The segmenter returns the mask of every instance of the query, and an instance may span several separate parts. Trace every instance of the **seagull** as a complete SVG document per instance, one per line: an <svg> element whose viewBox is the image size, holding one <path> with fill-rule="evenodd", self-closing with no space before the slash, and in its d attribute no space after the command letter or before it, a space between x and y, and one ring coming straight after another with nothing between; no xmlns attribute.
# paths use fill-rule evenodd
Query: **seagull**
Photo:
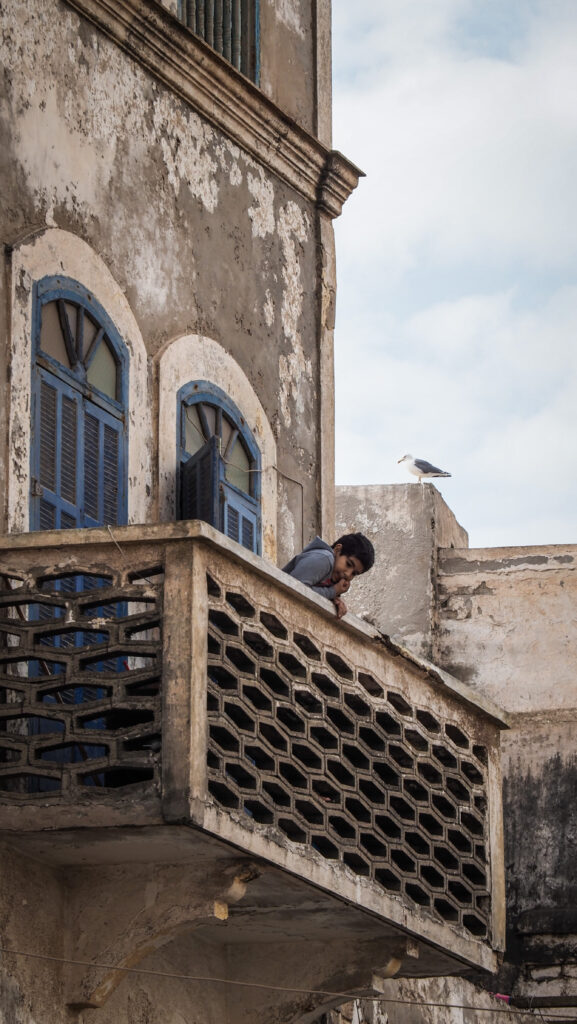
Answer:
<svg viewBox="0 0 577 1024"><path fill-rule="evenodd" d="M411 474L419 477L419 483L422 483L423 478L427 479L439 477L451 477L451 473L442 470L424 460L416 459L410 454L406 454L398 460L398 463L407 462L407 468Z"/></svg>

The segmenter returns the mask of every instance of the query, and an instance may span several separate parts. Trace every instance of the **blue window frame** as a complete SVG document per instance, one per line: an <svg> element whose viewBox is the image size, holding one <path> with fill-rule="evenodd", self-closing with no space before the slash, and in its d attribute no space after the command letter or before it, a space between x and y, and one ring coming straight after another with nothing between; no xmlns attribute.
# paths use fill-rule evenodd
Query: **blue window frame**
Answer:
<svg viewBox="0 0 577 1024"><path fill-rule="evenodd" d="M260 47L259 0L178 0L178 18L197 35L243 74L257 84L259 80L259 51Z"/></svg>
<svg viewBox="0 0 577 1024"><path fill-rule="evenodd" d="M30 519L31 529L61 529L125 523L127 515L126 492L126 400L128 380L128 363L126 349L111 320L89 292L78 282L63 277L44 279L36 284L34 300L34 356L32 390L32 449Z"/></svg>
<svg viewBox="0 0 577 1024"><path fill-rule="evenodd" d="M180 470L178 475L180 518L205 520L252 552L261 553L260 483L261 465L260 452L251 431L239 409L221 390L207 382L191 382L179 390L178 397L178 459Z"/></svg>
<svg viewBox="0 0 577 1024"><path fill-rule="evenodd" d="M30 527L34 530L82 528L125 523L127 518L126 484L128 358L125 346L105 310L81 283L64 277L46 277L35 285L33 313L32 421ZM81 686L60 690L56 685L57 697L47 692L44 703L75 703L92 705L104 696L102 688ZM56 762L100 756L104 748L92 743L64 752L58 749L44 756ZM53 582L54 591L87 591L99 584L99 579L80 574L70 578L63 577ZM63 635L45 640L46 646L55 649L86 644L83 632L70 636ZM46 727L40 717L28 720L29 735L41 735ZM59 618L61 613L39 605L38 617L41 622ZM103 659L95 668L101 671L117 669L116 659ZM58 663L46 662L44 672L55 676L55 685L61 670ZM30 791L46 789L45 780L36 785L32 779ZM40 672L39 663L31 665L32 677ZM91 728L99 729L101 720L96 718ZM102 784L101 777L95 776L94 784Z"/></svg>

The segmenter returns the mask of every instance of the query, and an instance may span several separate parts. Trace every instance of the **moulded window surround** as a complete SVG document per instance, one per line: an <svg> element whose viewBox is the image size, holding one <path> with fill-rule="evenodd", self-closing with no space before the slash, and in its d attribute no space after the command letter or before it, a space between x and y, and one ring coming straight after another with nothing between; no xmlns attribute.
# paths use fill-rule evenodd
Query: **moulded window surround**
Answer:
<svg viewBox="0 0 577 1024"><path fill-rule="evenodd" d="M48 337L43 338L40 370L56 379L62 393L85 373L84 394L89 395L101 421L112 415L111 427L118 426L118 412L124 410L127 438L125 469L125 521L130 523L154 521L152 481L153 438L147 355L140 331L122 289L99 256L79 237L57 228L47 228L15 244L12 253L11 293L10 386L8 413L9 450L18 453L18 458L9 459L7 470L7 524L9 532L25 532L29 529L32 455L31 410L33 406L31 389L36 357L33 340L40 327L34 302L36 284L48 278L80 282L92 299L91 309L99 308L108 319L107 352L98 357L98 345L87 355L99 329L97 316L84 317L84 351L87 363L75 376L61 359L62 351L71 360L60 326L58 308L46 304ZM116 369L117 399L107 395L114 375L113 365ZM68 307L76 305L79 297L74 291L64 300ZM74 312L67 308L68 318L74 322ZM115 337L123 339L119 348L115 344Z"/></svg>
<svg viewBox="0 0 577 1024"><path fill-rule="evenodd" d="M178 517L177 486L177 461L175 457L175 443L178 449L181 426L178 393L190 385L191 380L209 384L228 399L236 410L241 412L247 426L248 441L256 447L252 457L260 456L260 473L254 475L258 479L263 556L276 564L277 498L276 444L273 432L262 405L248 378L234 358L216 341L201 335L184 335L168 343L158 356L159 434L158 448L159 466L159 521L168 523Z"/></svg>

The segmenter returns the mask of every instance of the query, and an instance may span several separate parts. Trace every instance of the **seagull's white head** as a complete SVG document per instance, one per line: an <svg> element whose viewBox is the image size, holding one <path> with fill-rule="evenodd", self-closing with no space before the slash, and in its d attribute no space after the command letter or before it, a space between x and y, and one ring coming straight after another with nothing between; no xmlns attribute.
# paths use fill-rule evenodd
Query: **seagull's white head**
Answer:
<svg viewBox="0 0 577 1024"><path fill-rule="evenodd" d="M406 454L398 460L398 464L399 463L406 461L412 461L414 457L410 454Z"/></svg>

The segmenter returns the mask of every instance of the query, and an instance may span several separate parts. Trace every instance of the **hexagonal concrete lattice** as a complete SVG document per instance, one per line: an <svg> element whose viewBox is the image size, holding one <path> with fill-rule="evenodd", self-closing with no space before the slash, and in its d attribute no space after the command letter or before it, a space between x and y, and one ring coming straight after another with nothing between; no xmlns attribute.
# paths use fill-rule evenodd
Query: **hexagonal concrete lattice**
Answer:
<svg viewBox="0 0 577 1024"><path fill-rule="evenodd" d="M326 859L339 860L351 870L448 922L462 924L475 938L487 935L490 905L484 837L486 832L486 750L472 741L456 723L440 721L425 708L413 707L406 697L332 650L325 650L301 628L295 631L251 596L250 601L211 578L208 589L210 609L207 677L209 733L208 770L210 795L221 807L243 813L255 822L274 826L294 843L306 844Z"/></svg>

